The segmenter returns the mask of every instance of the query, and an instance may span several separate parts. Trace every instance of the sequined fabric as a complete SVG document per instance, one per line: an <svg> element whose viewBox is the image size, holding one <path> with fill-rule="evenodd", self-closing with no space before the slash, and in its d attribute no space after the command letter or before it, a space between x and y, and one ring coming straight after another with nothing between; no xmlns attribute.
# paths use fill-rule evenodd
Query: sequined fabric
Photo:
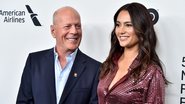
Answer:
<svg viewBox="0 0 185 104"><path fill-rule="evenodd" d="M132 71L130 68L129 71L124 77L122 77L109 91L108 88L114 77L117 71L116 69L114 72L108 74L107 76L100 80L98 87L98 94L99 104L164 104L164 90L165 85L164 80L162 76L161 70L159 66L153 64L148 67L146 72L142 74L138 82L136 83L134 83L134 79L130 77L130 74ZM133 67L137 65L137 61L135 58L135 60L130 67L132 68Z"/></svg>

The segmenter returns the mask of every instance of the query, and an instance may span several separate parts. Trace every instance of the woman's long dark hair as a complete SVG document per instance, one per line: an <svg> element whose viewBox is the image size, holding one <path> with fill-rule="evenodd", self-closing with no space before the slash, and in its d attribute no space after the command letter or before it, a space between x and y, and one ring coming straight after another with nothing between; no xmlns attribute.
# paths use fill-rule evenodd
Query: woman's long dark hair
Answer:
<svg viewBox="0 0 185 104"><path fill-rule="evenodd" d="M100 78L102 78L107 75L110 71L113 71L116 65L115 61L116 59L117 61L124 51L124 48L120 46L119 42L115 34L116 23L117 19L118 16L121 11L128 11L131 18L131 21L136 34L139 40L139 51L138 58L140 62L138 66L136 67L131 75L133 77L137 80L138 79L141 72L141 71L146 70L148 65L152 63L156 64L161 67L162 72L163 72L161 63L159 58L155 50L156 46L157 39L156 34L154 29L152 20L151 16L149 12L145 6L139 3L129 3L131 4L127 4L118 9L114 16L114 28L111 34L111 48L109 54L109 55L102 65L101 68ZM163 75L164 79L166 84L169 82L165 79L164 74Z"/></svg>

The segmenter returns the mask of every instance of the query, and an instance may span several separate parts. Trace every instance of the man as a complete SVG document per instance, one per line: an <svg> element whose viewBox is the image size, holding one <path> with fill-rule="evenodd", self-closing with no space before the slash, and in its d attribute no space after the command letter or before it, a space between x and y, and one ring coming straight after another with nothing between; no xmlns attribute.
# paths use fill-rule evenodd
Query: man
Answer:
<svg viewBox="0 0 185 104"><path fill-rule="evenodd" d="M19 104L97 104L97 89L99 69L100 63L81 52L78 48L80 44L82 36L81 22L79 13L75 9L71 7L64 7L59 9L54 13L53 18L53 25L51 25L51 32L52 36L56 39L56 45L54 48L42 51L29 54L23 73L19 90L16 103Z"/></svg>

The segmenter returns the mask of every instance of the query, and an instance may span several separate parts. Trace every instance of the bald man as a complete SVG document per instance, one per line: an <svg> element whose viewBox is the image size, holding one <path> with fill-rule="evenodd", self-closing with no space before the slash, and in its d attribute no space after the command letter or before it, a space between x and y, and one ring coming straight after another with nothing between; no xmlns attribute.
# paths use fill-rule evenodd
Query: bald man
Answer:
<svg viewBox="0 0 185 104"><path fill-rule="evenodd" d="M52 37L56 40L56 44L53 48L36 52L30 53L27 59L25 67L22 75L21 82L17 98L16 104L97 104L97 90L98 78L100 62L97 61L91 58L80 51L79 46L82 38L82 34L81 21L79 13L73 8L66 6L68 7L63 7L55 11L53 15L53 23L50 27Z"/></svg>

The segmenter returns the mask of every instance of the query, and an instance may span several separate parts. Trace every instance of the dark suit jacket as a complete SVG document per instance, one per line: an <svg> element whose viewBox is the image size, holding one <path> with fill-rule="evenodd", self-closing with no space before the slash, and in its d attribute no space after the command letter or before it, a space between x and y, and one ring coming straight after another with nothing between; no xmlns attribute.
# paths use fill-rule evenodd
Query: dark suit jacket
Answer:
<svg viewBox="0 0 185 104"><path fill-rule="evenodd" d="M23 73L19 90L17 98L16 104L56 104L56 97L55 82L54 61L54 54L53 49L54 48L42 51L29 54L26 63ZM70 73L60 100L60 104L97 104L97 91L98 79L99 69L100 63L84 54L79 50L78 50L72 69ZM77 76L75 77L74 73L77 73Z"/></svg>

